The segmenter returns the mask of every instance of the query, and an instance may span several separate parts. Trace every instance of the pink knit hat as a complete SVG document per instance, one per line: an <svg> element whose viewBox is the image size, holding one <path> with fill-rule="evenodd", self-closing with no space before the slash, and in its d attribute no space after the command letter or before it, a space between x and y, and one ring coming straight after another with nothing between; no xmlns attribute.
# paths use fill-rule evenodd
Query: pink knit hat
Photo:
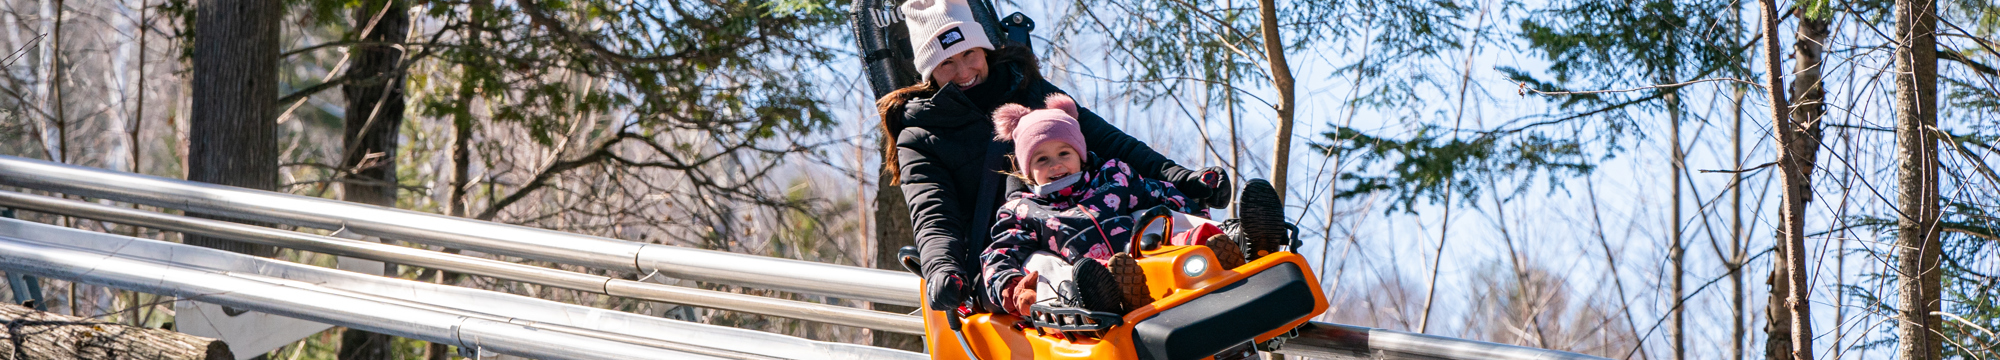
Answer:
<svg viewBox="0 0 2000 360"><path fill-rule="evenodd" d="M1087 148L1077 120L1078 110L1074 100L1066 95L1058 93L1049 96L1044 102L1049 108L1038 110L1031 110L1019 104L1007 104L996 109L992 116L995 123L996 139L1004 141L1010 140L1014 141L1014 151L1019 171L1028 171L1029 156L1036 146L1048 141L1057 141L1067 144L1076 149L1082 157Z"/></svg>

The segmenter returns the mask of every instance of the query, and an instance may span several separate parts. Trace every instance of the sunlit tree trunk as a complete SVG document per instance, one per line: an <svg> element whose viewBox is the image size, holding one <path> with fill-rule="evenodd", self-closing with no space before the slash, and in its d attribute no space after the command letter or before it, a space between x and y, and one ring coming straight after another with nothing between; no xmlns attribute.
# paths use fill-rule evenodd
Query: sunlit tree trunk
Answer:
<svg viewBox="0 0 2000 360"><path fill-rule="evenodd" d="M1263 42L1274 88L1278 91L1276 142L1273 157L1271 181L1279 196L1280 204L1286 198L1289 158L1293 120L1295 108L1294 79L1285 55L1278 27L1280 19L1277 17L1274 0L1259 0L1259 5Z"/></svg>
<svg viewBox="0 0 2000 360"><path fill-rule="evenodd" d="M1780 234L1789 247L1780 254L1792 264L1785 274L1789 282L1785 288L1793 297L1790 304L1797 307L1791 314L1791 347L1795 358L1810 359L1812 347L1807 297L1811 290L1806 279L1803 226L1805 205L1813 199L1810 179L1815 166L1820 138L1820 122L1824 114L1824 89L1822 56L1827 39L1830 14L1828 2L1818 2L1816 7L1800 7L1795 9L1798 20L1792 47L1795 64L1795 76L1788 88L1789 103L1793 105L1787 115L1790 122L1778 122L1778 135L1780 142L1779 169L1784 180L1785 204L1781 211L1782 228Z"/></svg>
<svg viewBox="0 0 2000 360"><path fill-rule="evenodd" d="M1895 116L1898 201L1898 215L1896 247L1898 290L1896 333L1899 340L1898 357L1907 360L1932 360L1941 358L1940 316L1933 313L1940 310L1940 286L1939 201L1937 143L1937 74L1934 32L1936 28L1935 1L1900 0L1895 2L1896 35L1899 42L1895 52Z"/></svg>
<svg viewBox="0 0 2000 360"><path fill-rule="evenodd" d="M1744 349L1747 335L1745 323L1746 313L1746 292L1742 270L1745 259L1744 249L1746 241L1742 216L1742 171L1743 166L1742 143L1742 131L1745 90L1739 87L1732 94L1732 126L1731 133L1733 168L1740 170L1733 173L1730 187L1732 212L1730 228L1730 252L1727 256L1726 263L1730 271L1732 315L1731 349L1727 359L1740 360L1744 359Z"/></svg>
<svg viewBox="0 0 2000 360"><path fill-rule="evenodd" d="M1663 96L1667 108L1670 132L1670 175L1672 179L1672 188L1670 192L1669 251L1672 278L1670 282L1670 290L1672 299L1670 333L1672 359L1681 360L1686 358L1685 338L1684 273L1685 255L1684 238L1681 225L1682 217L1682 172L1685 164L1680 135L1681 110L1677 94L1671 92ZM1667 83L1673 83L1672 79L1662 79Z"/></svg>
<svg viewBox="0 0 2000 360"><path fill-rule="evenodd" d="M1784 283L1784 307L1790 317L1791 359L1812 360L1810 304L1808 300L1810 289L1805 273L1804 226L1806 205L1810 198L1810 179L1817 143L1809 129L1813 124L1793 120L1784 81L1785 74L1780 59L1778 22L1775 0L1761 0L1764 34L1766 86L1770 99L1774 130L1778 142L1776 161L1783 193L1778 232L1781 251L1774 268L1785 267L1784 276L1773 280L1774 296L1779 283ZM1773 325L1779 325L1777 317L1773 313Z"/></svg>

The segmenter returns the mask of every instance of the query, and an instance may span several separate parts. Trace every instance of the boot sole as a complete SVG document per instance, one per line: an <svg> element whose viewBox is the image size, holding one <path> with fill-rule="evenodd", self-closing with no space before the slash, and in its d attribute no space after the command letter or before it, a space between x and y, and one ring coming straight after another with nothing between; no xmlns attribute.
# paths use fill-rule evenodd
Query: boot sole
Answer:
<svg viewBox="0 0 2000 360"><path fill-rule="evenodd" d="M1080 293L1078 297L1082 307L1091 311L1108 312L1123 314L1127 312L1123 305L1123 293L1117 277L1103 265L1094 260L1086 259L1077 263L1073 281Z"/></svg>
<svg viewBox="0 0 2000 360"><path fill-rule="evenodd" d="M1124 303L1126 309L1134 309L1151 304L1153 300L1146 278L1137 262L1129 254L1121 253L1111 259L1110 270L1117 280Z"/></svg>
<svg viewBox="0 0 2000 360"><path fill-rule="evenodd" d="M1226 234L1218 234L1210 237L1205 244L1217 255L1216 264L1225 270L1230 270L1241 266L1246 263L1244 252L1239 244Z"/></svg>
<svg viewBox="0 0 2000 360"><path fill-rule="evenodd" d="M1238 195L1240 219L1243 234L1249 248L1248 260L1253 260L1277 251L1288 242L1289 238L1286 228L1283 210L1277 190L1265 179L1252 179L1246 183Z"/></svg>

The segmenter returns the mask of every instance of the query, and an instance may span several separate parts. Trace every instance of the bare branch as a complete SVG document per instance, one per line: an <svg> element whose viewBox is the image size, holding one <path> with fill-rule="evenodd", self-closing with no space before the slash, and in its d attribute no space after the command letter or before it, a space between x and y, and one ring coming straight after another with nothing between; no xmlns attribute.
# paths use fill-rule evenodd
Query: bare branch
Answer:
<svg viewBox="0 0 2000 360"><path fill-rule="evenodd" d="M1763 164L1748 168L1731 170L1697 170L1702 173L1745 173L1759 170L1776 165L1776 162L1768 162Z"/></svg>
<svg viewBox="0 0 2000 360"><path fill-rule="evenodd" d="M1545 92L1530 87L1525 83L1517 83L1518 87L1517 94L1523 96L1529 93L1546 96L1555 96L1589 94L1631 92L1658 89L1676 88L1701 83L1723 81L1732 82L1747 85L1761 89L1768 89L1764 86L1750 81L1733 78L1710 78L1670 84L1659 84L1627 89L1579 91L1561 91Z"/></svg>

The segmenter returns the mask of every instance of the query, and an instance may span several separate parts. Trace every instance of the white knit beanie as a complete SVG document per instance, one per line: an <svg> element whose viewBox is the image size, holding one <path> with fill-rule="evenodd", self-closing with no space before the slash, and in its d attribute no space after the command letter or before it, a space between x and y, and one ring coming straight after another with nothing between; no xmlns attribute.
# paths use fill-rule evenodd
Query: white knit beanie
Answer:
<svg viewBox="0 0 2000 360"><path fill-rule="evenodd" d="M914 51L913 61L922 77L929 80L932 71L945 59L975 47L993 50L993 46L981 24L977 22L966 0L908 0L900 8L905 18Z"/></svg>

